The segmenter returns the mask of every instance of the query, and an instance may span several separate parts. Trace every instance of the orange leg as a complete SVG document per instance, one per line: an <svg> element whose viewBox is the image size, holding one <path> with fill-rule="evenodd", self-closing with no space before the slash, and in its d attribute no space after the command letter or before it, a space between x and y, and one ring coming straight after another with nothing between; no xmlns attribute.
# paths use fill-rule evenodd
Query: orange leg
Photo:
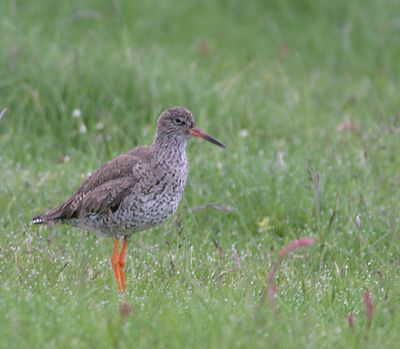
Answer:
<svg viewBox="0 0 400 349"><path fill-rule="evenodd" d="M115 238L114 243L114 247L113 254L111 260L114 273L118 288L118 289L121 293L123 290L121 278L120 267L120 265L118 253L119 240Z"/></svg>
<svg viewBox="0 0 400 349"><path fill-rule="evenodd" d="M119 257L119 264L120 270L119 268L120 273L121 287L122 291L125 291L126 287L125 277L124 273L125 261L125 255L128 245L128 241L126 237L125 236L123 243Z"/></svg>

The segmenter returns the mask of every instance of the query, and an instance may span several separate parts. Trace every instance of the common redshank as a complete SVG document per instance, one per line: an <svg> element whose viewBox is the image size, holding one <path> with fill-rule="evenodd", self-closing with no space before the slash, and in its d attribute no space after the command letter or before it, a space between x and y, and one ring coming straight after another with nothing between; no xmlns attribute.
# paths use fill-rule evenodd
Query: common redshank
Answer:
<svg viewBox="0 0 400 349"><path fill-rule="evenodd" d="M33 218L32 224L51 224L60 223L75 226L89 231L93 231L103 236L109 236L114 238L114 248L111 261L119 292L124 292L126 288L124 271L125 263L125 255L129 239L133 233L146 230L163 222L175 212L182 197L183 191L186 184L189 170L186 149L187 142L191 136L199 137L225 149L223 144L202 130L195 127L195 123L192 113L183 107L173 107L161 113L157 123L157 131L152 144L136 147L108 162L88 177L74 194L59 206ZM118 254L120 238L124 240L121 250Z"/></svg>

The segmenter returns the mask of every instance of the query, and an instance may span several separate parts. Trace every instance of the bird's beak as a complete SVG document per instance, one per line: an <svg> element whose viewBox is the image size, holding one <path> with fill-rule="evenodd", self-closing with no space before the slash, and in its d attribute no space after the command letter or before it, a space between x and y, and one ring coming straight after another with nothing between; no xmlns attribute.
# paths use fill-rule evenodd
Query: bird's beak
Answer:
<svg viewBox="0 0 400 349"><path fill-rule="evenodd" d="M192 136L199 137L204 139L212 143L221 147L221 148L225 148L225 145L220 142L216 139L204 131L198 128L190 128L189 131Z"/></svg>

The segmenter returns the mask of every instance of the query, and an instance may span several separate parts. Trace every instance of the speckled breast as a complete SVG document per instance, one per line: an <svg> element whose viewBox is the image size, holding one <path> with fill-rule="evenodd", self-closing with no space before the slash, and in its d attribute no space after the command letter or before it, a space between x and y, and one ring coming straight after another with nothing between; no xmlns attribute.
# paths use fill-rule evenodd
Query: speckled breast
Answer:
<svg viewBox="0 0 400 349"><path fill-rule="evenodd" d="M188 166L185 160L177 166L161 168L154 175L143 180L134 189L131 194L126 197L120 207L114 214L112 219L114 228L123 234L132 233L150 228L163 222L175 212L178 207L180 201L187 181L188 173Z"/></svg>

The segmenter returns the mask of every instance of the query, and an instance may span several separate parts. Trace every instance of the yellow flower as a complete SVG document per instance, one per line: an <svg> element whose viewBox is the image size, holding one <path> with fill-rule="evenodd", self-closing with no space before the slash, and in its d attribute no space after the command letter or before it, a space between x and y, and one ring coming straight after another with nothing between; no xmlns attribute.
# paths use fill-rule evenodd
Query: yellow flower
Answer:
<svg viewBox="0 0 400 349"><path fill-rule="evenodd" d="M267 232L272 228L270 222L270 218L268 217L263 217L258 223L259 232Z"/></svg>

